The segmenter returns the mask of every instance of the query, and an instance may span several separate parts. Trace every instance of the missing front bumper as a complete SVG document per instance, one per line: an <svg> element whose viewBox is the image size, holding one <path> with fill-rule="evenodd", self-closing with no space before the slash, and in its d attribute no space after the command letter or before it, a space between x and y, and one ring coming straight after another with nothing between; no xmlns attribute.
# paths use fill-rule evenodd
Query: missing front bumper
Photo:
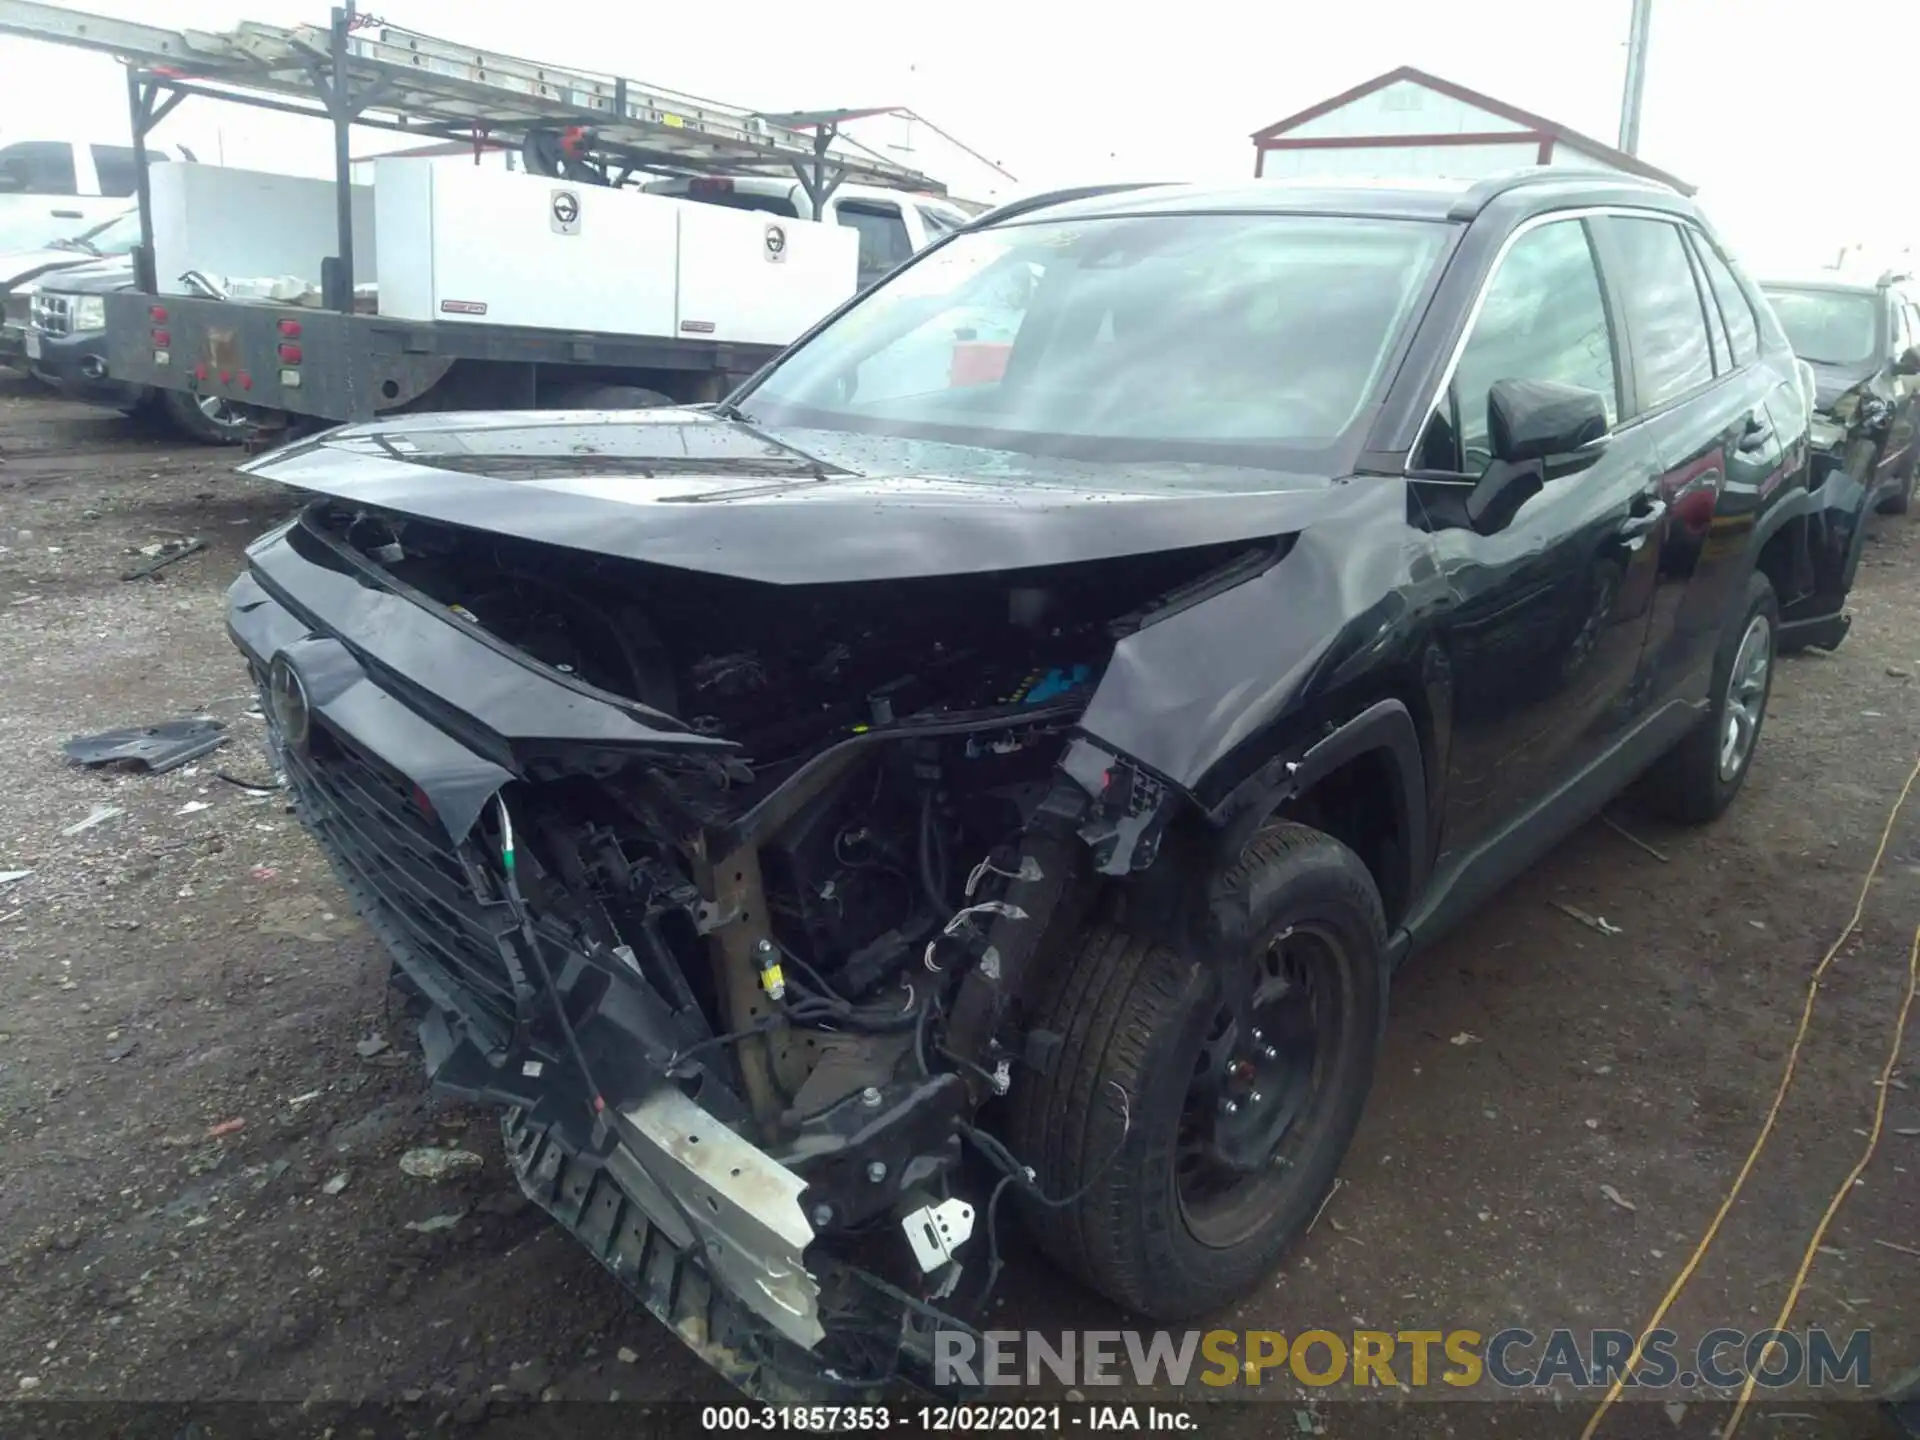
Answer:
<svg viewBox="0 0 1920 1440"><path fill-rule="evenodd" d="M691 1350L749 1397L775 1404L874 1403L908 1388L953 1394L953 1387L935 1385L936 1336L943 1331L977 1337L970 1328L867 1273L827 1260L814 1263L822 1338L808 1350L750 1309L732 1289L732 1275L715 1284L706 1251L679 1245L633 1193L636 1164L617 1139L600 1151L579 1145L570 1125L546 1122L526 1110L514 1109L502 1121L507 1153L524 1192L576 1238Z"/></svg>

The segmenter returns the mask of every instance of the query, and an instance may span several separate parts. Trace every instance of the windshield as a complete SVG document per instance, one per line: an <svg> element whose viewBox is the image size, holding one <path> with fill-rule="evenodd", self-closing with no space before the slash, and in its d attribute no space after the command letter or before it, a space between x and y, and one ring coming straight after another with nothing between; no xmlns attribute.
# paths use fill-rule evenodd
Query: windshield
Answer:
<svg viewBox="0 0 1920 1440"><path fill-rule="evenodd" d="M751 421L1115 460L1211 459L1227 449L1284 464L1337 443L1376 391L1394 345L1451 231L1440 224L1349 217L1203 214L1126 217L1006 226L958 235L907 267L782 361L739 403Z"/></svg>
<svg viewBox="0 0 1920 1440"><path fill-rule="evenodd" d="M92 227L72 237L68 243L78 249L102 256L127 255L140 241L139 211L134 210Z"/></svg>
<svg viewBox="0 0 1920 1440"><path fill-rule="evenodd" d="M53 242L75 234L84 228L81 218L73 214L58 216L45 209L22 210L10 213L0 206L0 253L29 251L48 248Z"/></svg>
<svg viewBox="0 0 1920 1440"><path fill-rule="evenodd" d="M1878 295L1818 289L1803 290L1763 287L1796 356L1809 362L1843 366L1867 363L1879 353L1877 318L1880 309Z"/></svg>

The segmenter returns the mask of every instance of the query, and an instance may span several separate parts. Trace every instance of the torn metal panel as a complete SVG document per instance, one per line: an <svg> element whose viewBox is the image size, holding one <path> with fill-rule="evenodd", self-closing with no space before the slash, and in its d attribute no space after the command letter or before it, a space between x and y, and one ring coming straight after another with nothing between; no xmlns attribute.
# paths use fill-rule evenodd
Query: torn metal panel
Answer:
<svg viewBox="0 0 1920 1440"><path fill-rule="evenodd" d="M1200 605L1183 611L1121 639L1082 720L1082 730L1103 747L1190 791L1227 782L1223 762L1292 714L1303 713L1370 670L1410 658L1419 642L1420 597L1437 602L1444 588L1430 547L1404 523L1410 500L1404 482L1385 477L1360 477L1337 487L1315 526L1300 533L1280 563Z"/></svg>
<svg viewBox="0 0 1920 1440"><path fill-rule="evenodd" d="M619 1114L641 1147L640 1163L669 1191L700 1238L708 1263L744 1301L787 1338L809 1349L824 1337L818 1311L819 1285L807 1271L802 1254L815 1236L799 1205L805 1184L791 1172L750 1145L669 1084Z"/></svg>

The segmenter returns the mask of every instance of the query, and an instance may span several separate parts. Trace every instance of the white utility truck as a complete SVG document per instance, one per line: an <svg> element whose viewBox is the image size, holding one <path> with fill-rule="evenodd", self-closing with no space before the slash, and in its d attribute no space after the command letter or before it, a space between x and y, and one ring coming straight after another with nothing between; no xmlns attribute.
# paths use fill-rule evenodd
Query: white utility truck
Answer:
<svg viewBox="0 0 1920 1440"><path fill-rule="evenodd" d="M106 296L106 364L114 379L240 405L267 430L298 420L364 420L392 410L646 405L714 401L902 257L894 225L911 248L969 219L929 178L840 140L837 110L767 116L621 80L485 53L335 8L329 27L243 23L230 32L177 31L83 14L33 0L0 0L0 32L105 51L128 65L143 234L132 288ZM335 131L337 220L314 287L213 284L166 253L171 222L160 226L158 265L146 136L159 117L188 95L263 105L331 120ZM352 186L347 136L352 125L517 149L519 171L401 156L375 160L369 227L365 184Z"/></svg>

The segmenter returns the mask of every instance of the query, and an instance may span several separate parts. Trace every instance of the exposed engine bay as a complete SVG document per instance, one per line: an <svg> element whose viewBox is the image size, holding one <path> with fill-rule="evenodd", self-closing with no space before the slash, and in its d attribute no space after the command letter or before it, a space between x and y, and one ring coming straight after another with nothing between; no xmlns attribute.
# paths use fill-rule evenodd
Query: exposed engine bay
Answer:
<svg viewBox="0 0 1920 1440"><path fill-rule="evenodd" d="M339 867L364 908L424 960L427 1047L441 1083L541 1119L675 1144L688 1169L663 1180L710 1256L778 1331L850 1372L877 1361L848 1352L833 1310L876 1282L908 1302L979 1300L993 1284L998 1240L963 1254L978 1206L962 1198L962 1154L973 1150L991 1184L1030 1173L977 1119L1024 1065L1045 1065L1051 1036L1023 1024L1019 997L1032 960L1098 901L1098 838L1140 840L1163 812L1164 787L1105 755L1071 773L1072 730L1121 637L1273 562L1272 546L1221 545L1040 569L896 581L781 587L589 554L341 504L317 504L300 521L299 545L478 638L519 667L636 716L651 738L635 745L528 744L499 759L509 774L457 846L458 868L503 965L419 933L450 920L402 893L381 864ZM330 851L351 855L367 827L341 804L336 836L327 827L332 794L375 790L350 739L321 736L287 759L290 777Z"/></svg>

